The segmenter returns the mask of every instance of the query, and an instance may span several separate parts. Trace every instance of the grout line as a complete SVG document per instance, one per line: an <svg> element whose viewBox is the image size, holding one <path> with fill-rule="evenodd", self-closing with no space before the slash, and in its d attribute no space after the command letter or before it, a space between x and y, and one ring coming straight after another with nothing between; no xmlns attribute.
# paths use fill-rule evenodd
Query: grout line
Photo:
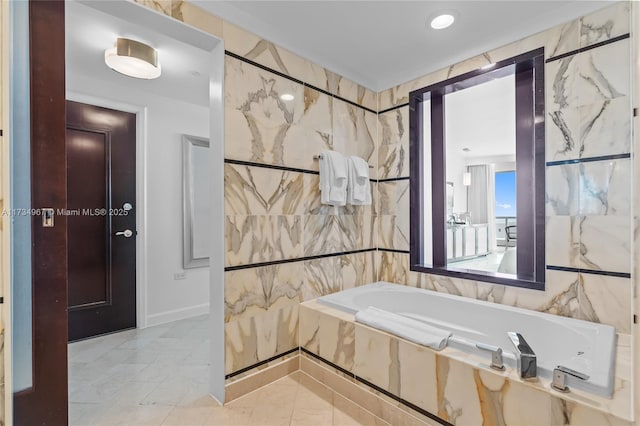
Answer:
<svg viewBox="0 0 640 426"><path fill-rule="evenodd" d="M595 270L579 268L567 267L562 266L546 265L546 270L569 272L573 272L577 273L607 276L622 278L632 278L630 273L617 272L600 270Z"/></svg>
<svg viewBox="0 0 640 426"><path fill-rule="evenodd" d="M232 52L225 50L225 54L233 58L264 70L277 75L281 77L310 88L342 101L369 112L377 115L379 113L374 110L350 100L329 92L323 89L318 88L315 86L293 77L271 68ZM369 90L377 95L378 93L365 88L367 90ZM362 87L364 86L358 85Z"/></svg>
<svg viewBox="0 0 640 426"><path fill-rule="evenodd" d="M279 264L299 262L331 257L335 257L354 254L376 251L378 248L367 248L369 249L364 249L349 251L326 254L302 257L290 259L286 259L257 263L232 266L225 267L224 272L246 269L275 265Z"/></svg>
<svg viewBox="0 0 640 426"><path fill-rule="evenodd" d="M588 46L576 49L572 51L568 52L546 59L545 63L548 63L581 53L600 47L626 39L630 37L631 34L627 33L622 35Z"/></svg>
<svg viewBox="0 0 640 426"><path fill-rule="evenodd" d="M407 103L401 104L387 108L378 112L379 115L382 114L392 111L396 109L399 109L406 106L410 106L409 105L408 101Z"/></svg>
<svg viewBox="0 0 640 426"><path fill-rule="evenodd" d="M453 426L452 424L412 403L400 397L395 395L387 390L372 383L365 379L358 376L312 352L303 347L300 347L301 352L309 355L314 358L327 364L337 370L352 377L357 381L375 390L413 410L445 426Z"/></svg>
<svg viewBox="0 0 640 426"><path fill-rule="evenodd" d="M631 157L631 153L620 153L622 154L603 155L605 156L588 157L573 159L561 160L555 161L551 161L544 163L547 167L551 166L566 165L584 163L592 162L607 161L619 159L627 159Z"/></svg>

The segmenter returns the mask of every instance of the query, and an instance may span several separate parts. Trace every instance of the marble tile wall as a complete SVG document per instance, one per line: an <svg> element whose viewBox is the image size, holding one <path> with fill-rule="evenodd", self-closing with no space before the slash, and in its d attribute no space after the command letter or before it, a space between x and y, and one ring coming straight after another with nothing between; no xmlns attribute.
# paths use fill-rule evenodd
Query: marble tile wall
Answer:
<svg viewBox="0 0 640 426"><path fill-rule="evenodd" d="M632 152L631 125L631 40L624 39L545 63L546 115L546 256L547 265L574 268L576 272L547 271L545 292L429 275L410 271L408 253L379 251L377 255L378 279L567 316L614 325L620 333L631 333L632 279L586 273L591 270L630 274L632 266L632 163L628 156ZM410 91L515 55L544 46L547 59L630 33L630 2L620 2L594 13L392 88L379 93L378 178L408 177L408 95ZM378 248L408 251L409 207L407 181L379 182Z"/></svg>

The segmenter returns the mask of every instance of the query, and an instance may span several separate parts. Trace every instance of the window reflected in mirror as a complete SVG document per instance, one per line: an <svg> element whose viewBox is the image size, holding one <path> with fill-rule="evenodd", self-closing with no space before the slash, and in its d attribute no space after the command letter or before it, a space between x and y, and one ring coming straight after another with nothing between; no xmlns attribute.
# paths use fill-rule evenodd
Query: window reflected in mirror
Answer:
<svg viewBox="0 0 640 426"><path fill-rule="evenodd" d="M452 206L447 208L446 229L447 265L473 270L517 274L515 235L516 220L515 179L512 186L503 173L516 171L516 144L515 77L513 73L486 82L446 94L443 101L444 109L446 152L446 172L447 190L453 192ZM514 226L508 229L513 239L506 243L507 226Z"/></svg>

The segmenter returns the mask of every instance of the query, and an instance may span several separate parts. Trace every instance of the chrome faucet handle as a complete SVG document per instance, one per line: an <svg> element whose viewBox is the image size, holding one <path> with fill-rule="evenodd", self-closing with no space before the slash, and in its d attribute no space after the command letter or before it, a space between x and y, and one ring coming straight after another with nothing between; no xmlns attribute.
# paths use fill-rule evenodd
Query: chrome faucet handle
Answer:
<svg viewBox="0 0 640 426"><path fill-rule="evenodd" d="M570 391L570 390L566 383L568 375L575 377L582 380L588 380L589 376L585 374L569 368L564 366L558 365L553 371L552 379L551 388L557 391L565 393Z"/></svg>
<svg viewBox="0 0 640 426"><path fill-rule="evenodd" d="M496 370L504 371L505 367L504 368L503 352L502 348L496 346L480 343L476 343L476 347L479 349L491 352L491 362L490 367Z"/></svg>
<svg viewBox="0 0 640 426"><path fill-rule="evenodd" d="M535 353L520 333L514 332L507 332L508 335L516 350L517 365L520 376L523 379L531 379L537 377L537 358Z"/></svg>

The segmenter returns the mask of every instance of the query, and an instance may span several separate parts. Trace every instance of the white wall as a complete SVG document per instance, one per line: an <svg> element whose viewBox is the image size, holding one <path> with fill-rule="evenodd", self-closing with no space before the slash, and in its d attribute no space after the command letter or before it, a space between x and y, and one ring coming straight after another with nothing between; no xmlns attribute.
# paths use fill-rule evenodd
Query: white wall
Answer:
<svg viewBox="0 0 640 426"><path fill-rule="evenodd" d="M209 268L186 269L186 280L174 280L174 273L183 272L182 265L182 155L181 134L209 137L209 108L163 97L129 87L125 87L74 74L72 70L67 70L67 89L71 98L85 95L108 101L146 108L146 149L137 151L143 153L143 158L138 158L138 166L146 165L142 188L147 200L145 214L147 221L144 229L139 231L138 239L146 237L147 259L142 276L146 277L146 295L143 304L146 316L140 319L140 326L149 326L209 312Z"/></svg>

